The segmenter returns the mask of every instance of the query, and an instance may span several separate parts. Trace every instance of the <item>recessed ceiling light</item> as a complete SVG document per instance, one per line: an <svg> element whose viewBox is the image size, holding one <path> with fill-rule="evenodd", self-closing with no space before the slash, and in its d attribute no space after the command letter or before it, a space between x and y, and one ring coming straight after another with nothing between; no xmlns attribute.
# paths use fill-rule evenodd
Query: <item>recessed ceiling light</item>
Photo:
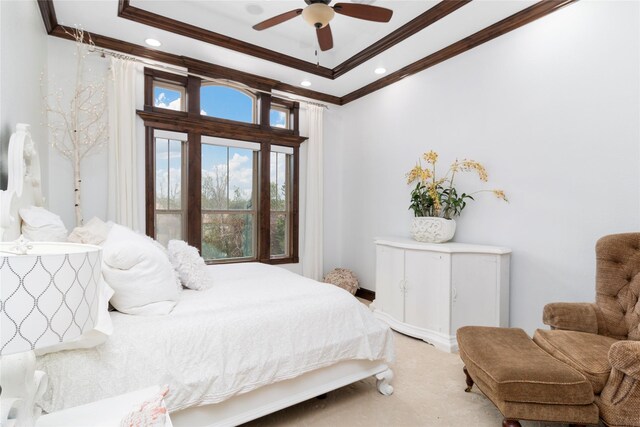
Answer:
<svg viewBox="0 0 640 427"><path fill-rule="evenodd" d="M380 75L386 73L386 69L382 67L379 67L374 70L374 73Z"/></svg>
<svg viewBox="0 0 640 427"><path fill-rule="evenodd" d="M161 46L161 42L155 39L149 38L148 37L145 41L146 44L153 47L157 47Z"/></svg>
<svg viewBox="0 0 640 427"><path fill-rule="evenodd" d="M307 80L303 80L300 84L305 87L307 87L311 86L311 82Z"/></svg>

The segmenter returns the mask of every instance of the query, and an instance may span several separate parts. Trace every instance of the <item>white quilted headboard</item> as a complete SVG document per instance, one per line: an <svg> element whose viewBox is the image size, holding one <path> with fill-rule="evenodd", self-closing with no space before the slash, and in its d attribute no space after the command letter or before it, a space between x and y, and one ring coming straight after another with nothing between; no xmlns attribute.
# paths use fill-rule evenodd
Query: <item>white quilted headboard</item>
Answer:
<svg viewBox="0 0 640 427"><path fill-rule="evenodd" d="M44 202L42 195L40 163L38 153L30 133L30 125L18 123L10 139L8 150L8 182L6 191L0 191L0 241L9 241L17 239L21 233L21 220L18 212L20 208L31 206L42 206Z"/></svg>

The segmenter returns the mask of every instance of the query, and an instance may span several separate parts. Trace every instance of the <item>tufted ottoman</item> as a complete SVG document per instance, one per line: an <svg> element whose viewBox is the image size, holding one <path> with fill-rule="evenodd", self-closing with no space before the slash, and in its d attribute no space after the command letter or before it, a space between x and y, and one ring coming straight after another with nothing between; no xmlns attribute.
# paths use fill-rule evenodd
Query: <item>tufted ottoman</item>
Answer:
<svg viewBox="0 0 640 427"><path fill-rule="evenodd" d="M581 373L550 355L536 345L522 329L467 326L459 329L457 335L460 356L465 364L464 370L468 387L466 391L470 391L474 383L496 406L504 417L503 426L520 426L519 420L530 420L576 424L597 424L599 420L599 411L594 402L594 396L590 382Z"/></svg>

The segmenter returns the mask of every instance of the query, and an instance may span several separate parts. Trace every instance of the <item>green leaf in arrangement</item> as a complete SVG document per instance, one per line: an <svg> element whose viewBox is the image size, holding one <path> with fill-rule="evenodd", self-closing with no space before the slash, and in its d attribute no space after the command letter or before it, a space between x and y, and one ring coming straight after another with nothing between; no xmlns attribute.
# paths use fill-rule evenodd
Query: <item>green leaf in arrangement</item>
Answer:
<svg viewBox="0 0 640 427"><path fill-rule="evenodd" d="M475 200L472 195L481 192L492 192L499 198L506 201L503 190L481 190L468 194L463 192L459 196L454 184L455 173L475 172L481 181L487 181L487 172L481 164L473 160L454 161L441 179L436 176L436 165L439 155L433 151L428 151L420 158L427 163L424 168L420 159L406 176L408 185L417 182L411 193L409 209L413 211L416 217L429 216L439 216L449 219L459 216L467 205L466 199Z"/></svg>

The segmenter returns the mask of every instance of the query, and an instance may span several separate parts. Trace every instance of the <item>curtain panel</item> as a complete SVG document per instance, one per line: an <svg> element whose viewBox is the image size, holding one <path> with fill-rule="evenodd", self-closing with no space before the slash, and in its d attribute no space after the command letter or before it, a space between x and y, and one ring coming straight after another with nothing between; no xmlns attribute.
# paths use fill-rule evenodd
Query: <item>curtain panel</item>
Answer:
<svg viewBox="0 0 640 427"><path fill-rule="evenodd" d="M108 105L109 127L108 160L108 219L136 230L141 231L141 226L139 222L138 207L140 199L138 188L136 133L136 74L138 66L135 62L116 58L111 58L108 83Z"/></svg>
<svg viewBox="0 0 640 427"><path fill-rule="evenodd" d="M307 157L306 172L306 193L304 235L304 246L301 257L303 275L309 278L322 281L323 275L323 115L324 107L310 103L307 107L308 125Z"/></svg>

